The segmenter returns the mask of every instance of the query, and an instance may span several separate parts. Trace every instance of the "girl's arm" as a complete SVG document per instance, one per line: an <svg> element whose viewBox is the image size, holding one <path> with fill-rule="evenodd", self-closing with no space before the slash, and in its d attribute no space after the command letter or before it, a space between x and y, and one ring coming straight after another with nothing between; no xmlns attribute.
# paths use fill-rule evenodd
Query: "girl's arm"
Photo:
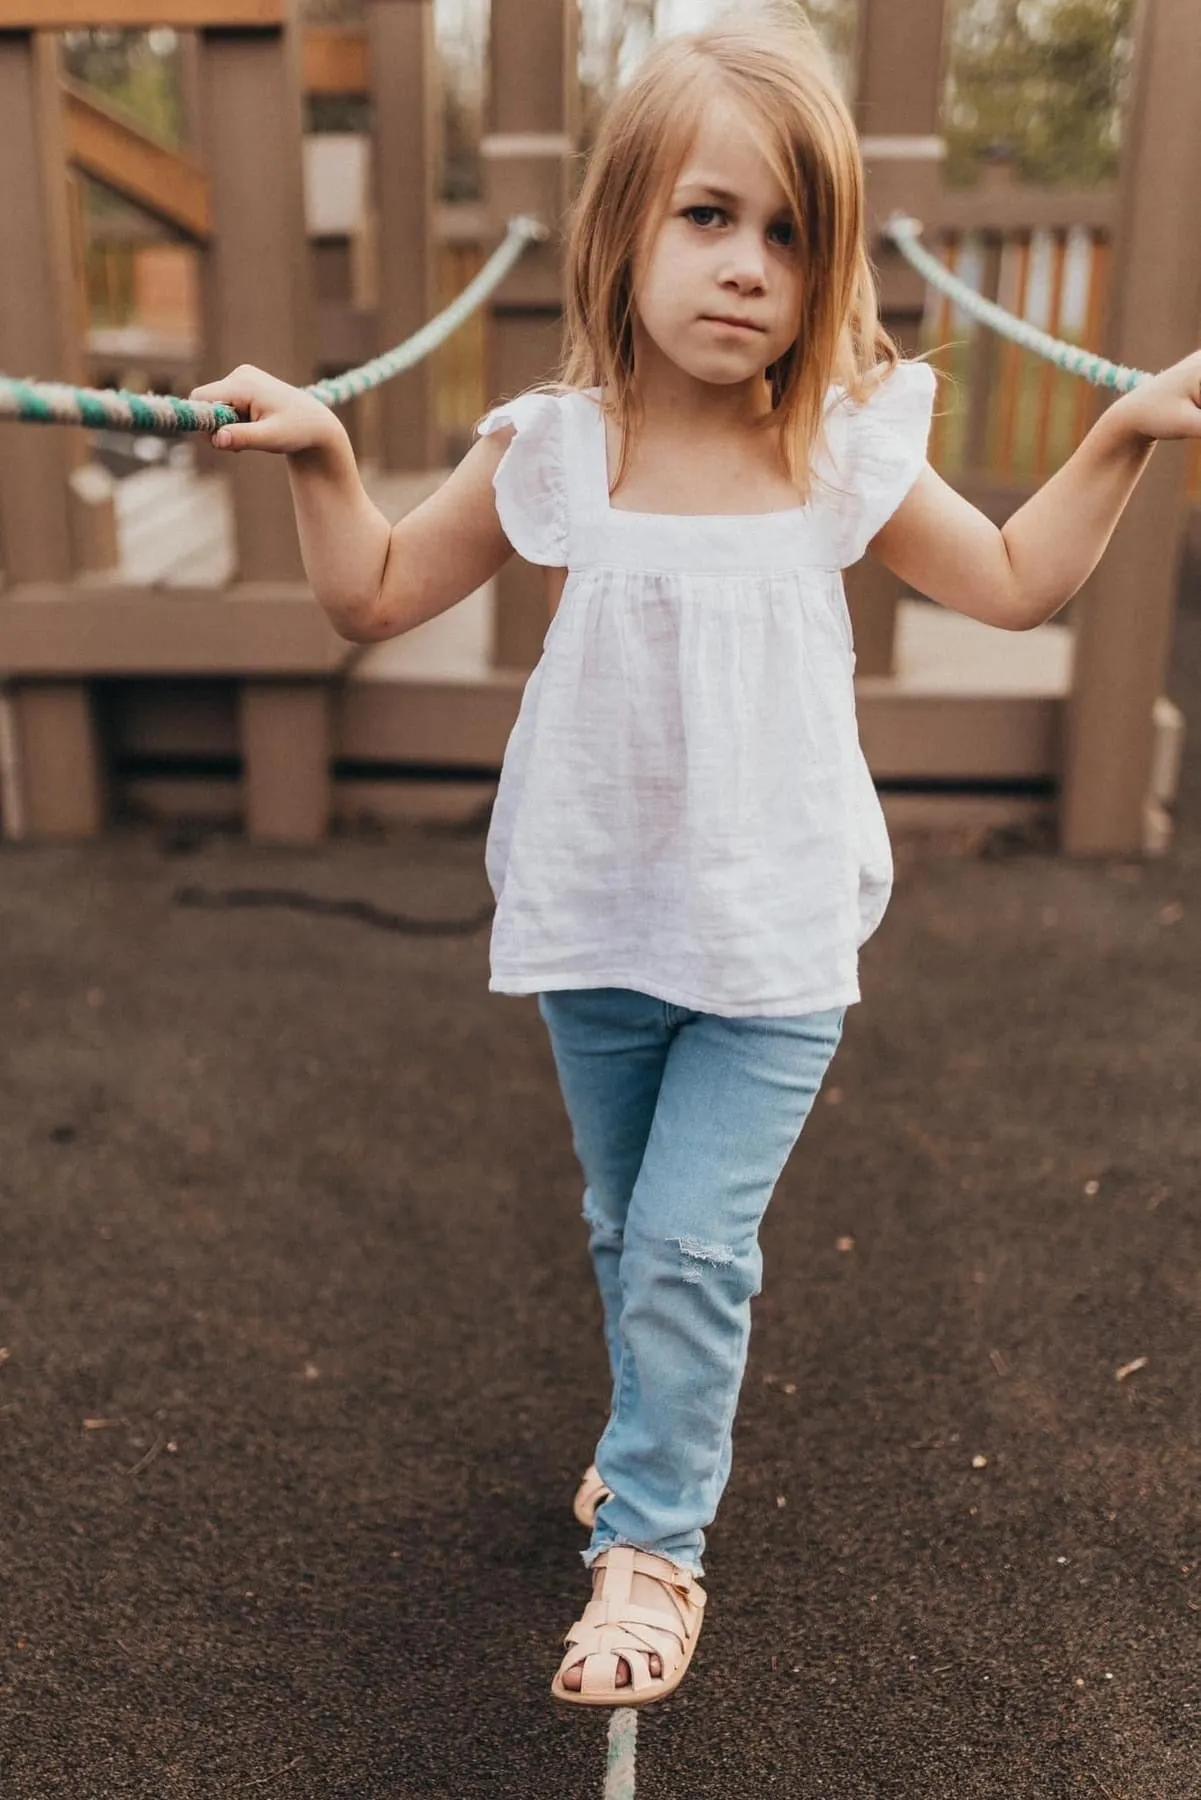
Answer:
<svg viewBox="0 0 1201 1800"><path fill-rule="evenodd" d="M999 529L927 466L894 515L871 542L870 550L907 584L949 608L1005 629L1024 630L1046 622L1068 602L1095 568L1159 438L1201 438L1201 356L1201 351L1137 386L1110 406L1067 462Z"/></svg>
<svg viewBox="0 0 1201 1800"><path fill-rule="evenodd" d="M495 574L513 552L497 517L492 479L511 434L499 432L476 442L435 493L392 526L363 490L348 438L339 424L343 442L288 456L288 467L303 562L312 590L342 636L361 642L379 641L407 632L466 598Z"/></svg>
<svg viewBox="0 0 1201 1800"><path fill-rule="evenodd" d="M501 431L476 443L433 496L391 526L363 489L347 433L335 415L314 397L247 364L220 381L193 390L191 398L224 403L251 414L251 422L220 429L212 440L219 449L254 448L286 454L304 569L314 593L340 635L367 643L403 633L461 601L494 575L513 552L498 519L491 480L512 434Z"/></svg>

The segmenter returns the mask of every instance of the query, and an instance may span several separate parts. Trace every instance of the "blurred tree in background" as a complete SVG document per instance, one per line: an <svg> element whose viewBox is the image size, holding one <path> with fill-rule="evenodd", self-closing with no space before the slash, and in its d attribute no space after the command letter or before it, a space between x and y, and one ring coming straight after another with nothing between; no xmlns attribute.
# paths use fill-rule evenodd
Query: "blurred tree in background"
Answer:
<svg viewBox="0 0 1201 1800"><path fill-rule="evenodd" d="M944 133L948 143L947 180L955 186L972 182L987 156L1001 150L1012 156L1017 179L1038 184L1091 185L1117 176L1122 114L1130 68L1133 0L958 0L951 28L944 107Z"/></svg>

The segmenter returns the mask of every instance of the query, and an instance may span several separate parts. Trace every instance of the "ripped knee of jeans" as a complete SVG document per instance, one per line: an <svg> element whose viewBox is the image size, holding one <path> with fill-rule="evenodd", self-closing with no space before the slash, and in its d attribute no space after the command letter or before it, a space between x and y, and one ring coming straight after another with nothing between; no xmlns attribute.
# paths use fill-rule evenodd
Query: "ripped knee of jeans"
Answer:
<svg viewBox="0 0 1201 1800"><path fill-rule="evenodd" d="M680 1269L684 1283L696 1284L702 1281L706 1267L727 1268L735 1262L735 1250L729 1245L710 1243L691 1238L683 1237L677 1240L681 1260Z"/></svg>

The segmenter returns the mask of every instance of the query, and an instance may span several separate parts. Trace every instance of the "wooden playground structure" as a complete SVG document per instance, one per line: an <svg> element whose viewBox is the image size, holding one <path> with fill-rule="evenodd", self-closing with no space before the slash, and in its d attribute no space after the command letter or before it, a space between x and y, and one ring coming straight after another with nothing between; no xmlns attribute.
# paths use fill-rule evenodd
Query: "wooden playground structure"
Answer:
<svg viewBox="0 0 1201 1800"><path fill-rule="evenodd" d="M290 0L0 0L0 147L13 178L0 187L6 274L0 286L0 371L86 386L130 358L114 338L91 337L82 296L86 247L78 174L100 180L198 252L200 331L191 346L142 346L141 370L178 391L249 361L303 385L411 336L445 298L446 244L477 260L518 212L558 225L576 182L580 133L575 0L493 0L483 205L439 204L433 0L368 0L366 33L299 30ZM514 558L494 584L407 637L365 648L338 639L304 583L283 462L262 456L220 461L200 439L185 471L163 466L115 484L94 461L84 428L0 425L0 792L5 836L38 839L94 836L120 801L175 816L238 817L255 839L313 843L337 820L468 804L488 794L547 624L541 574ZM1152 854L1168 844L1183 721L1162 694L1179 561L1201 482L1182 446L1159 448L1099 569L1062 621L1022 634L999 633L906 594L869 557L846 576L856 627L860 732L887 808L986 820L1051 812L1069 854ZM1201 188L1201 27L1193 0L1143 0L1121 178L1116 189L1073 192L1019 187L1001 167L971 191L944 185L940 126L945 0L860 0L856 95L885 324L910 352L950 339L953 319L880 232L894 210L922 220L927 243L953 265L968 234L984 245L982 292L1024 310L1034 236L1051 234L1053 333L1059 321L1068 233L1087 232L1093 246L1086 341L1115 361L1155 371L1201 341L1201 243L1180 225L1181 197ZM182 34L189 150L171 152L63 76L60 36L68 28L167 26ZM429 362L355 402L349 423L370 492L396 518L443 478L449 443ZM483 322L479 407L545 377L557 357L562 285L561 243L554 231L507 275ZM958 487L1000 521L1031 491L1013 461L1022 355L980 330L971 337ZM373 116L353 205L306 207L302 93L366 93ZM1052 372L1039 377L1036 482L1046 472ZM1077 438L1096 416L1097 394L1081 385L1073 404Z"/></svg>

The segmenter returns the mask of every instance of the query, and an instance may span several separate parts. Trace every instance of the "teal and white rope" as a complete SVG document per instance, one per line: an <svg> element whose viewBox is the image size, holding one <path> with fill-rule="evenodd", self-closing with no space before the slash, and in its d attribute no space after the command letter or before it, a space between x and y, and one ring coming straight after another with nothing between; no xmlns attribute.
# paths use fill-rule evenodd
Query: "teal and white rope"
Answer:
<svg viewBox="0 0 1201 1800"><path fill-rule="evenodd" d="M224 405L188 401L172 396L140 395L122 390L100 390L0 376L0 418L36 423L66 424L168 435L196 432L211 433L222 425L246 422L249 416ZM512 218L503 242L452 303L405 342L358 368L305 389L332 409L410 369L446 341L488 297L513 268L530 243L547 239L548 229L534 218L522 215Z"/></svg>
<svg viewBox="0 0 1201 1800"><path fill-rule="evenodd" d="M1089 351L1051 336L983 297L950 271L918 242L923 228L918 220L898 213L883 228L885 236L895 243L902 255L935 289L951 297L967 313L985 323L1001 335L1064 369L1093 383L1124 394L1149 377L1146 372L1113 363Z"/></svg>
<svg viewBox="0 0 1201 1800"><path fill-rule="evenodd" d="M614 1708L608 1730L606 1777L603 1800L635 1800L635 1773L637 1718L635 1710L629 1707Z"/></svg>

